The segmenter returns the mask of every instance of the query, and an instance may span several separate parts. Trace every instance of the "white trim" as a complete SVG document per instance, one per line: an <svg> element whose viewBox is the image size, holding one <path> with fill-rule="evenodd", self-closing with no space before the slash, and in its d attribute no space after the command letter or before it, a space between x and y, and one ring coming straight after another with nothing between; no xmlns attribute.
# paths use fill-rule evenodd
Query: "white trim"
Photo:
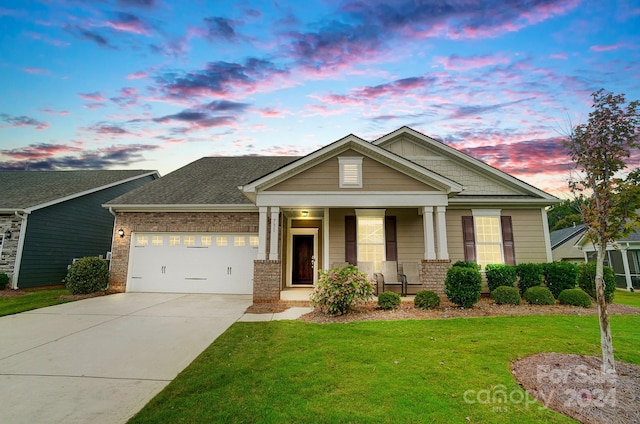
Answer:
<svg viewBox="0 0 640 424"><path fill-rule="evenodd" d="M501 215L501 210L499 209L472 209L472 214L475 218L477 216L484 217L500 217Z"/></svg>
<svg viewBox="0 0 640 424"><path fill-rule="evenodd" d="M551 246L550 235L547 212L545 208L541 208L542 221L543 225L544 236L546 253L547 253L547 262L553 262L552 251Z"/></svg>
<svg viewBox="0 0 640 424"><path fill-rule="evenodd" d="M90 194L96 192L123 184L132 181L149 176L156 175L159 179L159 173L156 171L153 171L142 174L102 186L76 193L47 202L29 207L24 209L26 213L30 213L36 210L40 209L60 203Z"/></svg>
<svg viewBox="0 0 640 424"><path fill-rule="evenodd" d="M292 281L293 261L293 235L314 235L313 242L314 245L313 250L313 257L317 258L318 245L318 236L319 232L318 228L290 228L288 236L287 257L287 270L286 283L287 287L309 287L316 284L318 279L317 264L317 259L313 269L313 284L311 285L299 284L293 285Z"/></svg>
<svg viewBox="0 0 640 424"><path fill-rule="evenodd" d="M259 233L258 231L259 242L257 260L266 260L266 253L267 231L267 207L259 207Z"/></svg>
<svg viewBox="0 0 640 424"><path fill-rule="evenodd" d="M561 199L533 199L529 198L525 199L499 198L472 198L454 197L449 199L449 207L454 206L459 209L463 208L467 209L471 207L494 207L499 206L511 209L515 208L548 206L551 205L561 203Z"/></svg>
<svg viewBox="0 0 640 424"><path fill-rule="evenodd" d="M330 208L324 208L324 213L322 218L323 232L323 261L324 269L327 270L329 269L329 263L330 251L329 246L330 246L329 242L330 234L329 228L330 216Z"/></svg>
<svg viewBox="0 0 640 424"><path fill-rule="evenodd" d="M385 217L386 209L355 209L355 213L358 218L360 216L365 217Z"/></svg>
<svg viewBox="0 0 640 424"><path fill-rule="evenodd" d="M279 207L271 207L270 239L269 260L279 260L278 240L279 242Z"/></svg>
<svg viewBox="0 0 640 424"><path fill-rule="evenodd" d="M457 159L474 167L479 168L507 182L544 199L553 201L553 203L559 203L561 200L504 172L449 146L426 135L418 132L408 127L404 126L394 131L373 141L372 144L381 147L387 142L392 140L402 134L409 134L426 144L430 147L441 151L445 154L453 156Z"/></svg>
<svg viewBox="0 0 640 424"><path fill-rule="evenodd" d="M258 194L256 205L261 206L300 207L342 207L365 208L374 208L382 204L388 207L419 207L425 204L436 206L447 206L448 199L446 194L439 192L358 192L343 192L262 192Z"/></svg>
<svg viewBox="0 0 640 424"><path fill-rule="evenodd" d="M446 208L442 206L436 206L436 214L435 227L436 231L437 253L437 259L444 260L449 260L448 249L448 244L446 228Z"/></svg>
<svg viewBox="0 0 640 424"><path fill-rule="evenodd" d="M339 168L339 188L363 188L363 174L362 169L363 157L346 157L338 156ZM350 165L355 165L356 177L356 181L351 183L345 182L346 175L345 174L345 167Z"/></svg>
<svg viewBox="0 0 640 424"><path fill-rule="evenodd" d="M424 259L431 260L436 259L435 242L434 232L433 213L434 208L430 206L422 208L423 221L424 243Z"/></svg>
<svg viewBox="0 0 640 424"><path fill-rule="evenodd" d="M26 235L27 225L27 221L29 212L25 212L23 216L17 212L14 214L22 219L20 229L18 243L14 265L11 285L13 289L18 289L18 281L22 258Z"/></svg>
<svg viewBox="0 0 640 424"><path fill-rule="evenodd" d="M172 204L168 205L152 204L139 205L117 204L103 204L102 207L121 212L258 212L258 207L254 204L243 205L239 204L205 204L201 205L197 204Z"/></svg>
<svg viewBox="0 0 640 424"><path fill-rule="evenodd" d="M627 285L627 289L631 291L633 290L633 286L631 277L631 273L628 258L628 248L621 248L620 250L623 264L623 268L625 273L625 280Z"/></svg>

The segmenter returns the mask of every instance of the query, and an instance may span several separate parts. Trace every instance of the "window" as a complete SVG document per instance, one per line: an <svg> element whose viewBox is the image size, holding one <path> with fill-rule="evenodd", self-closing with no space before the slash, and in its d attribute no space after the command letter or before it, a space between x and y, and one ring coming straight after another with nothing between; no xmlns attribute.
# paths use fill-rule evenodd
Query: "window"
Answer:
<svg viewBox="0 0 640 424"><path fill-rule="evenodd" d="M181 237L178 235L173 235L169 236L169 245L173 246L177 246L181 244Z"/></svg>
<svg viewBox="0 0 640 424"><path fill-rule="evenodd" d="M204 246L211 246L212 244L212 237L210 236L202 236L201 239L201 245Z"/></svg>
<svg viewBox="0 0 640 424"><path fill-rule="evenodd" d="M139 245L144 246L148 245L148 237L146 236L138 235L136 238L136 245Z"/></svg>
<svg viewBox="0 0 640 424"><path fill-rule="evenodd" d="M339 184L340 188L363 188L362 175L362 167L363 157L338 157L339 165Z"/></svg>
<svg viewBox="0 0 640 424"><path fill-rule="evenodd" d="M254 247L258 247L259 243L259 237L255 236L251 236L250 239L250 246Z"/></svg>
<svg viewBox="0 0 640 424"><path fill-rule="evenodd" d="M234 236L234 246L238 247L239 246L245 246L246 240L245 242L245 237L240 237L236 236L235 238Z"/></svg>
<svg viewBox="0 0 640 424"><path fill-rule="evenodd" d="M227 246L227 237L223 236L217 236L216 239L216 245L219 246Z"/></svg>
<svg viewBox="0 0 640 424"><path fill-rule="evenodd" d="M194 246L195 244L195 236L184 236L183 242L185 246Z"/></svg>
<svg viewBox="0 0 640 424"><path fill-rule="evenodd" d="M163 237L161 236L152 236L152 245L155 246L162 246L163 244Z"/></svg>
<svg viewBox="0 0 640 424"><path fill-rule="evenodd" d="M374 267L374 271L379 272L382 268L382 263L385 259L385 225L384 210L356 210L357 226L357 258L358 262L373 262Z"/></svg>
<svg viewBox="0 0 640 424"><path fill-rule="evenodd" d="M487 264L499 264L503 263L502 250L502 241L500 227L500 219L496 216L476 216L474 219L476 234L476 240L477 262L484 269Z"/></svg>

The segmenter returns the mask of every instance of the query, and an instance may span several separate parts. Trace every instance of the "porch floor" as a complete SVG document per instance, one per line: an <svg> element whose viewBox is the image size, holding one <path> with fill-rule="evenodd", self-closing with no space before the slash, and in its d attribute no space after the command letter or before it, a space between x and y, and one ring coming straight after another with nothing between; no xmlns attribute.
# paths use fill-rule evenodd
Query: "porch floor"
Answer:
<svg viewBox="0 0 640 424"><path fill-rule="evenodd" d="M289 288L282 289L280 295L280 300L283 302L308 302L311 294L314 288L308 287L293 287L295 288L287 287ZM401 297L403 302L413 302L415 295L411 294ZM373 301L377 302L377 296L373 296Z"/></svg>

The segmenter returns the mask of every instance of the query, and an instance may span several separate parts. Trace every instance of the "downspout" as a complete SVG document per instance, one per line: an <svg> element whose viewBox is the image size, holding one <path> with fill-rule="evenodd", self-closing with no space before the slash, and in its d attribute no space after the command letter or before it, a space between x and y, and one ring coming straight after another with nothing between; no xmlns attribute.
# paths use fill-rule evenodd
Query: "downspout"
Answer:
<svg viewBox="0 0 640 424"><path fill-rule="evenodd" d="M28 211L21 215L19 211L15 211L14 214L22 220L19 235L18 245L16 255L14 266L14 270L12 278L11 287L12 289L17 290L18 288L18 281L23 251L26 236Z"/></svg>
<svg viewBox="0 0 640 424"><path fill-rule="evenodd" d="M109 213L113 215L114 217L114 222L112 232L112 241L110 249L111 255L113 254L113 248L114 240L116 232L117 217L115 212L114 212L112 206L108 208ZM110 257L109 264L109 272L111 272L111 265L112 261Z"/></svg>

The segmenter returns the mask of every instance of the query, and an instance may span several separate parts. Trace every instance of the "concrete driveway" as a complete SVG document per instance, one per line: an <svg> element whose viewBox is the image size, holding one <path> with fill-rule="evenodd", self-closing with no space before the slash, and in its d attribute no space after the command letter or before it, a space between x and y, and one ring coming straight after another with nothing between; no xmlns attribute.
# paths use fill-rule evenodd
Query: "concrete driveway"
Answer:
<svg viewBox="0 0 640 424"><path fill-rule="evenodd" d="M64 304L0 318L0 423L123 423L137 412L233 323L243 316L244 311L251 303L251 296L137 293L123 293Z"/></svg>

